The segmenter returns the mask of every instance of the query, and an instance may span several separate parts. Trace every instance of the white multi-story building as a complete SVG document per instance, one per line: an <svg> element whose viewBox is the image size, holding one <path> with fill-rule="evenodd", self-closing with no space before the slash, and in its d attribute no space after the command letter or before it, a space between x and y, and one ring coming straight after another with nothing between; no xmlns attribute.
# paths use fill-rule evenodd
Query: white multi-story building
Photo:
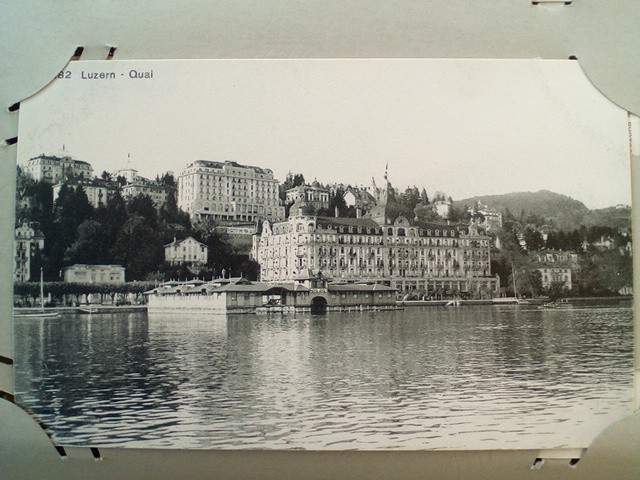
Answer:
<svg viewBox="0 0 640 480"><path fill-rule="evenodd" d="M490 275L490 238L481 234L472 226L453 226L441 224L412 224L404 217L399 217L391 224L380 224L370 218L344 218L307 216L295 211L295 204L287 221L273 223L265 222L261 234L254 237L252 256L259 262L261 280L267 282L283 282L321 273L336 280L353 280L383 283L402 291L421 290L425 292L442 290L477 296L489 296L499 292L499 279Z"/></svg>
<svg viewBox="0 0 640 480"><path fill-rule="evenodd" d="M203 265L207 263L208 257L208 247L204 244L196 240L192 237L188 237L179 241L175 239L170 243L164 246L165 254L165 261L172 265L190 264L197 265Z"/></svg>
<svg viewBox="0 0 640 480"><path fill-rule="evenodd" d="M553 283L559 284L564 288L568 290L572 290L572 270L566 266L547 264L536 269L541 272L541 281L543 290L551 287Z"/></svg>
<svg viewBox="0 0 640 480"><path fill-rule="evenodd" d="M23 222L21 226L15 229L14 254L14 281L30 281L30 277L31 261L36 252L44 248L44 235L33 226Z"/></svg>
<svg viewBox="0 0 640 480"><path fill-rule="evenodd" d="M252 166L245 166L231 161L218 162L199 160L189 164L178 177L178 207L189 214L192 219L197 220L211 219L244 222L252 222L262 218L275 222L285 218L285 210L279 198L279 182L274 178L271 170Z"/></svg>
<svg viewBox="0 0 640 480"><path fill-rule="evenodd" d="M25 169L35 181L45 181L49 183L54 184L69 178L82 178L89 179L93 177L93 168L89 163L82 161L73 159L68 156L59 157L41 154L28 160Z"/></svg>
<svg viewBox="0 0 640 480"><path fill-rule="evenodd" d="M74 265L63 268L63 279L65 282L76 283L125 283L125 267L117 265L100 265L74 264Z"/></svg>
<svg viewBox="0 0 640 480"><path fill-rule="evenodd" d="M322 209L328 209L330 198L329 189L321 187L317 181L315 181L310 185L301 185L290 189L286 191L286 204L292 204L298 200L304 200L307 205L317 210Z"/></svg>
<svg viewBox="0 0 640 480"><path fill-rule="evenodd" d="M113 176L116 180L119 176L120 177L124 178L127 183L133 183L138 177L138 171L132 168L124 168L117 171L113 175Z"/></svg>
<svg viewBox="0 0 640 480"><path fill-rule="evenodd" d="M52 185L54 202L58 198L62 186L65 185L69 188L74 190L81 186L84 190L91 205L95 208L101 205L106 205L109 198L110 198L117 192L117 186L114 185L100 179L86 180L79 179L75 180L69 180Z"/></svg>
<svg viewBox="0 0 640 480"><path fill-rule="evenodd" d="M451 213L452 206L452 202L446 198L441 200L437 200L433 202L433 207L435 212L441 217L445 219L448 219Z"/></svg>
<svg viewBox="0 0 640 480"><path fill-rule="evenodd" d="M489 208L487 205L483 205L479 200L476 205L467 209L468 213L473 217L474 217L478 225L484 227L488 230L502 227L502 214Z"/></svg>
<svg viewBox="0 0 640 480"><path fill-rule="evenodd" d="M531 253L530 257L534 262L536 269L541 273L542 288L547 289L551 287L553 283L560 284L564 288L568 290L572 290L572 273L579 270L578 253L567 251L548 250L543 252Z"/></svg>
<svg viewBox="0 0 640 480"><path fill-rule="evenodd" d="M140 195L148 195L152 200L156 208L159 209L166 204L169 196L175 191L174 187L163 185L159 183L140 176L136 175L131 182L126 184L121 187L121 194L124 199L129 200Z"/></svg>

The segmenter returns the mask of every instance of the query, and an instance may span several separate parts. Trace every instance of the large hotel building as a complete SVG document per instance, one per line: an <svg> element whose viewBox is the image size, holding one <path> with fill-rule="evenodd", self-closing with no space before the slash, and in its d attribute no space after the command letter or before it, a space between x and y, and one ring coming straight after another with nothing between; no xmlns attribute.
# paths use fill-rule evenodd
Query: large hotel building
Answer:
<svg viewBox="0 0 640 480"><path fill-rule="evenodd" d="M274 223L264 222L261 234L254 237L253 255L261 267L261 280L267 282L281 282L304 279L319 273L336 281L366 281L383 283L402 291L454 291L475 296L494 296L499 290L499 279L490 274L490 238L482 234L472 225L421 224L417 222L411 223L402 215L390 223L369 218L349 218L306 216L294 204L288 220Z"/></svg>
<svg viewBox="0 0 640 480"><path fill-rule="evenodd" d="M274 178L271 170L252 166L245 166L231 161L221 162L198 160L188 165L178 177L178 206L195 220L209 219L240 222L251 222L263 219L277 221L285 219L285 208L281 204L279 196L279 182Z"/></svg>
<svg viewBox="0 0 640 480"><path fill-rule="evenodd" d="M35 181L44 181L53 184L64 180L68 178L78 178L91 179L93 175L93 170L90 164L84 161L76 160L68 156L59 157L55 156L42 154L42 155L28 159L25 169Z"/></svg>

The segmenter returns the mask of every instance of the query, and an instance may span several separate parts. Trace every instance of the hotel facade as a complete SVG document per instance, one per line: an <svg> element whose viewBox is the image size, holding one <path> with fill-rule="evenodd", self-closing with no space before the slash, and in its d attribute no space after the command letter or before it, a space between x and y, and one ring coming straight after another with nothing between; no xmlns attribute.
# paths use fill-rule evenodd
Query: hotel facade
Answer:
<svg viewBox="0 0 640 480"><path fill-rule="evenodd" d="M298 280L320 274L338 281L361 281L382 283L404 292L416 291L429 292L454 292L475 297L491 297L499 293L499 278L490 275L490 237L483 235L473 226L437 224L412 224L404 217L400 216L391 224L381 224L370 218L349 218L306 216L299 211L295 214L292 207L292 213L286 221L271 223L265 221L261 234L254 236L252 255L261 266L260 279L264 282L282 282Z"/></svg>
<svg viewBox="0 0 640 480"><path fill-rule="evenodd" d="M156 209L159 209L167 203L169 196L173 194L176 188L152 181L143 177L137 176L131 181L121 187L122 197L126 200L130 200L140 195L146 195L150 197Z"/></svg>
<svg viewBox="0 0 640 480"><path fill-rule="evenodd" d="M285 219L285 209L279 198L279 182L274 178L271 170L252 166L241 165L235 162L218 162L199 160L189 164L178 177L178 207L190 215L191 219L196 221L209 219L236 222L252 222L262 219L278 221Z"/></svg>
<svg viewBox="0 0 640 480"><path fill-rule="evenodd" d="M93 168L89 163L74 159L68 156L59 157L55 156L42 154L42 155L28 159L25 169L35 181L44 181L53 184L69 178L80 178L91 179L93 176Z"/></svg>

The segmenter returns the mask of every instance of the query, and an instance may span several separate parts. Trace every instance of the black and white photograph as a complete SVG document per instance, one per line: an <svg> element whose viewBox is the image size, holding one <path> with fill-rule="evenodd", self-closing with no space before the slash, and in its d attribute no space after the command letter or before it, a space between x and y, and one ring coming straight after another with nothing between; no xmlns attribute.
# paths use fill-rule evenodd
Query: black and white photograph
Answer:
<svg viewBox="0 0 640 480"><path fill-rule="evenodd" d="M386 59L71 61L46 88L20 105L16 179L14 269L15 401L44 426L56 444L190 449L349 450L482 450L586 448L605 428L633 412L632 244L629 115L595 89L575 60Z"/></svg>

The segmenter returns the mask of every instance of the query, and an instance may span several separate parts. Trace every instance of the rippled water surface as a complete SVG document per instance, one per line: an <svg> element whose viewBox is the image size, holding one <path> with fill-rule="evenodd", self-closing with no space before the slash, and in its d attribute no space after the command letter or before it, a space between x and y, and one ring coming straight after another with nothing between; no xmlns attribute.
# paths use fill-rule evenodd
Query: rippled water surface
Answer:
<svg viewBox="0 0 640 480"><path fill-rule="evenodd" d="M220 316L160 314L72 315L51 319L16 319L16 400L40 418L60 444L203 448L345 449L522 448L586 447L605 426L632 412L632 315L630 304L545 311L526 306L428 307L389 312L331 313L325 316Z"/></svg>

